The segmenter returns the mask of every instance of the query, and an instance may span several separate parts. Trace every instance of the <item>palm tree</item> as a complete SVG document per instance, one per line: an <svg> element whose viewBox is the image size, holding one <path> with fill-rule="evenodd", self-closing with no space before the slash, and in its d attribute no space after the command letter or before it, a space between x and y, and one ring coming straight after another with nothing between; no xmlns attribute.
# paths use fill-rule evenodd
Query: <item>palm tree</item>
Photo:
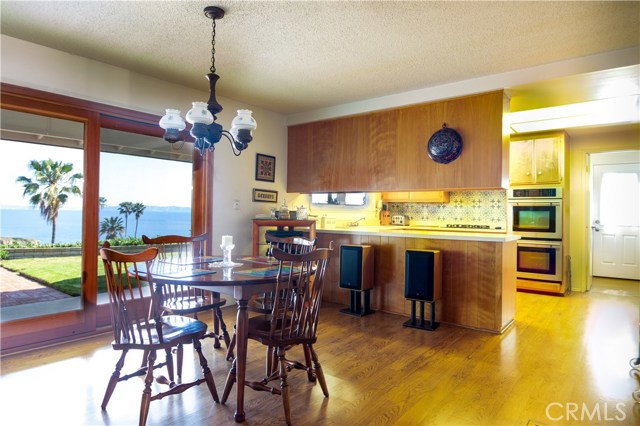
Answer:
<svg viewBox="0 0 640 426"><path fill-rule="evenodd" d="M113 239L118 237L122 235L125 230L121 218L116 216L113 216L106 218L100 223L100 227L99 231L100 235L105 235L105 239Z"/></svg>
<svg viewBox="0 0 640 426"><path fill-rule="evenodd" d="M146 207L146 206L142 203L137 202L132 205L132 212L135 216L136 223L135 228L134 237L137 237L138 222L140 217L141 217Z"/></svg>
<svg viewBox="0 0 640 426"><path fill-rule="evenodd" d="M23 197L30 195L29 202L32 206L39 206L42 217L48 222L52 224L52 229L51 244L55 244L56 227L59 211L67 201L69 194L82 195L80 188L76 184L76 180L82 179L83 175L79 173L72 174L73 168L73 163L64 163L49 159L40 161L35 160L31 160L28 165L33 174L33 178L29 178L24 176L19 176L16 180L17 183L21 183L24 188Z"/></svg>
<svg viewBox="0 0 640 426"><path fill-rule="evenodd" d="M101 196L100 198L99 196L99 208L102 209L105 207L106 207L107 200L106 198Z"/></svg>
<svg viewBox="0 0 640 426"><path fill-rule="evenodd" d="M124 233L126 237L128 225L128 215L129 215L133 212L132 208L134 203L126 201L128 202L121 202L119 205L119 209L118 209L120 214L124 215L125 219L125 224L124 229L125 227Z"/></svg>

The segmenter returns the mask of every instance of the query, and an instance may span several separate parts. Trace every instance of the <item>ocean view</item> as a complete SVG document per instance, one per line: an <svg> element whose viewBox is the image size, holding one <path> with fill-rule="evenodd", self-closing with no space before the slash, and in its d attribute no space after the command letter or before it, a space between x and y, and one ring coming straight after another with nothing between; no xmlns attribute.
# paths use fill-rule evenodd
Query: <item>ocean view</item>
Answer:
<svg viewBox="0 0 640 426"><path fill-rule="evenodd" d="M0 213L0 237L28 238L36 240L42 243L51 243L51 224L47 224L41 216L38 208L1 208ZM158 207L148 206L139 220L137 236L139 237L144 234L152 237L169 234L186 235L191 235L191 213L189 208L179 207ZM82 223L82 212L78 210L68 210L62 209L59 213L56 229L56 243L72 243L81 241ZM100 221L111 216L118 216L122 218L124 225L124 217L118 213L118 207L105 207L100 212ZM134 236L135 226L135 216L129 216L126 236ZM101 234L100 239L105 238Z"/></svg>

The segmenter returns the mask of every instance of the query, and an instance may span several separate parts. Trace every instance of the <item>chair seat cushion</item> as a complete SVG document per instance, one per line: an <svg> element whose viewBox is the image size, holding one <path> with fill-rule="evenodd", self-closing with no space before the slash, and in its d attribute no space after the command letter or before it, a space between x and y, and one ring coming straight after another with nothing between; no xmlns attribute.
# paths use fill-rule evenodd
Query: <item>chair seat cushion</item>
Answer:
<svg viewBox="0 0 640 426"><path fill-rule="evenodd" d="M129 341L113 342L114 349L129 348L140 348L147 349L162 348L174 346L178 343L183 342L187 343L195 338L199 338L206 333L207 328L207 324L201 321L188 317L176 315L167 315L162 317L162 341L159 337L154 325L149 337L146 332L146 329L140 329L134 326L134 331L135 341Z"/></svg>

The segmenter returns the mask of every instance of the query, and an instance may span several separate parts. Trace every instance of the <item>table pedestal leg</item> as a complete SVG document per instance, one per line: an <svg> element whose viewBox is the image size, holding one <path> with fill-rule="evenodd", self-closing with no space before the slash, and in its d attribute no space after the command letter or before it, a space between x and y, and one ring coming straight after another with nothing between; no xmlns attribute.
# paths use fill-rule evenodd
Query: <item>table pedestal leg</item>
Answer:
<svg viewBox="0 0 640 426"><path fill-rule="evenodd" d="M236 422L243 422L245 419L244 402L245 380L247 356L248 324L248 312L247 310L248 300L237 300L238 308L236 326L236 339L237 351L235 363L236 369L236 388L237 398L236 396L237 406L234 416Z"/></svg>

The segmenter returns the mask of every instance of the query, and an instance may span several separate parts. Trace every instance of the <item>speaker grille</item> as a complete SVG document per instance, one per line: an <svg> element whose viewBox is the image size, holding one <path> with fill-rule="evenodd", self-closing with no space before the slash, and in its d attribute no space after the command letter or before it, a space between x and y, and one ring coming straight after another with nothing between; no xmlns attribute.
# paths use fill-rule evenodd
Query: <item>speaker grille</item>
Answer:
<svg viewBox="0 0 640 426"><path fill-rule="evenodd" d="M339 287L348 289L357 290L362 289L362 247L356 246L340 246L340 278Z"/></svg>
<svg viewBox="0 0 640 426"><path fill-rule="evenodd" d="M405 298L415 300L434 301L435 273L435 251L429 251L407 250L405 257Z"/></svg>

